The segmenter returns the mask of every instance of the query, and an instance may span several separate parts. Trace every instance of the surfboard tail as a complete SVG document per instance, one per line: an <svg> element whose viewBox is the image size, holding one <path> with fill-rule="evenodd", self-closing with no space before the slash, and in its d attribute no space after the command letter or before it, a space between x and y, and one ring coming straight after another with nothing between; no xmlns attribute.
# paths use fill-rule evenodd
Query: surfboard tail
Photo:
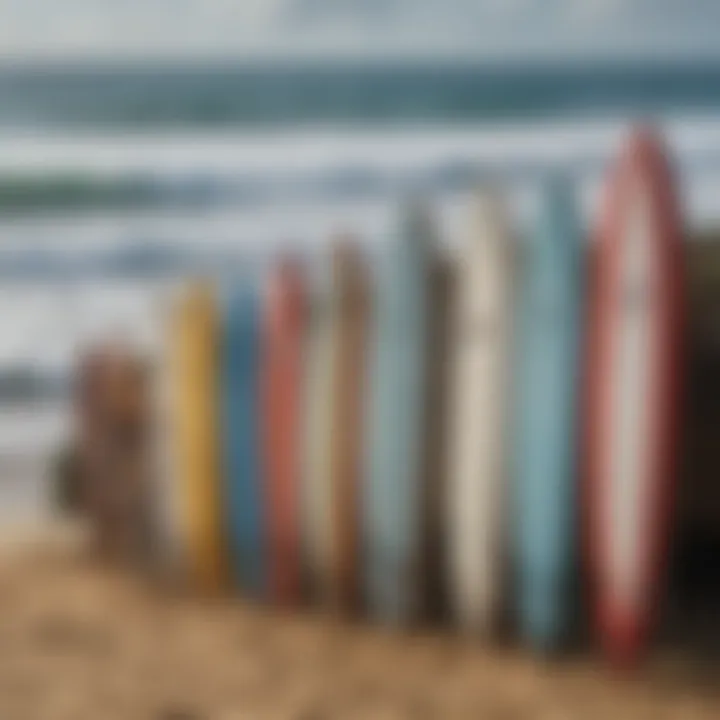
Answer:
<svg viewBox="0 0 720 720"><path fill-rule="evenodd" d="M624 609L614 606L610 601L599 601L597 610L596 633L599 644L606 656L615 667L629 669L636 666L646 651L650 625L648 620L643 614L632 609Z"/></svg>
<svg viewBox="0 0 720 720"><path fill-rule="evenodd" d="M530 572L519 595L520 599L519 610L522 634L538 653L547 654L557 650L562 638L567 608L563 593L565 586L561 579L550 573L543 574Z"/></svg>

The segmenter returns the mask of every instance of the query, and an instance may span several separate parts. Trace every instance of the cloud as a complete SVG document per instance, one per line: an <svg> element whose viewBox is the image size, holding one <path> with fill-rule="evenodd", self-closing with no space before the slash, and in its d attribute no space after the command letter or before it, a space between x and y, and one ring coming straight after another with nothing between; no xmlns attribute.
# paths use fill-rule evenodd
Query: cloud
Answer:
<svg viewBox="0 0 720 720"><path fill-rule="evenodd" d="M720 25L720 4L714 0L483 0L0 0L0 52L10 56L75 55L177 55L354 54L358 55L437 54L477 57L565 54L573 55L660 52L690 55L704 51L718 53L715 36Z"/></svg>
<svg viewBox="0 0 720 720"><path fill-rule="evenodd" d="M224 51L240 48L244 42L260 36L265 40L271 40L276 24L276 11L284 0L0 0L0 50L10 53L27 54L50 54L54 52L107 54L143 51L150 53L179 52L218 48Z"/></svg>

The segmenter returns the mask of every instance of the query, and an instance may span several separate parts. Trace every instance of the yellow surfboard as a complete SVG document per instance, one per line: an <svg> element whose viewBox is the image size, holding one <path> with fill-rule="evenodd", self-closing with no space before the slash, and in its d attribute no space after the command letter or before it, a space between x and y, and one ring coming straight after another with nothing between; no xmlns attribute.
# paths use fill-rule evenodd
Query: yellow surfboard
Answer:
<svg viewBox="0 0 720 720"><path fill-rule="evenodd" d="M179 297L170 332L169 375L174 400L171 432L174 437L175 469L177 476L187 569L191 583L202 591L212 593L221 591L227 583L226 547L222 509L218 420L218 367L219 324L216 301L211 285L196 282Z"/></svg>

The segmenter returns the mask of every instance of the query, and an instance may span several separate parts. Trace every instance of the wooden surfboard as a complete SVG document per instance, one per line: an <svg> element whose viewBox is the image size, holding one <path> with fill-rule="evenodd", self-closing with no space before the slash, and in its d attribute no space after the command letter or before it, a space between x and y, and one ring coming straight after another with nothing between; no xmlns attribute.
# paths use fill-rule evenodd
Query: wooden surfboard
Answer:
<svg viewBox="0 0 720 720"><path fill-rule="evenodd" d="M455 619L464 631L487 634L496 623L501 592L506 533L503 521L508 484L508 447L512 376L514 325L514 295L517 250L498 201L490 194L476 196L464 246L458 258L457 285L453 315L451 402L449 413L449 439L447 504L449 600Z"/></svg>
<svg viewBox="0 0 720 720"><path fill-rule="evenodd" d="M169 362L174 402L174 449L177 454L174 466L177 470L182 491L181 510L187 545L187 563L191 581L202 591L215 593L226 587L227 573L219 464L218 417L218 325L217 308L213 290L208 284L193 284L180 298L173 324Z"/></svg>
<svg viewBox="0 0 720 720"><path fill-rule="evenodd" d="M370 371L369 405L366 417L365 434L367 445L363 506L365 580L366 599L370 613L385 622L404 625L416 620L420 611L420 584L423 433L424 424L427 333L427 286L435 238L430 221L423 209L413 208L404 219L381 259L374 301L375 321L370 343Z"/></svg>
<svg viewBox="0 0 720 720"><path fill-rule="evenodd" d="M524 639L540 650L552 650L559 644L568 625L570 580L573 559L577 475L576 449L580 436L576 431L579 410L580 328L583 299L583 245L571 187L556 179L544 190L541 216L526 254L519 309L517 407L513 528L520 630Z"/></svg>
<svg viewBox="0 0 720 720"><path fill-rule="evenodd" d="M428 293L429 297L427 319L426 409L424 421L421 529L422 546L420 566L422 614L427 620L440 621L445 619L447 604L446 541L447 528L445 521L444 504L447 490L446 477L448 442L447 419L449 395L449 355L451 335L450 313L454 289L454 269L449 260L438 252L430 269Z"/></svg>
<svg viewBox="0 0 720 720"><path fill-rule="evenodd" d="M593 579L594 617L600 640L610 658L621 663L632 662L646 645L660 596L660 585L668 553L668 539L678 441L676 424L679 400L682 287L681 223L669 165L660 142L650 131L640 130L632 136L609 180L605 205L598 231L593 281L587 429L588 475L587 513L589 558Z"/></svg>
<svg viewBox="0 0 720 720"><path fill-rule="evenodd" d="M366 351L369 315L368 281L366 267L358 249L348 240L339 240L333 249L333 274L335 322L336 328L331 376L332 386L330 441L331 445L330 483L332 524L331 602L340 612L353 613L359 609L360 551L360 525L362 422L364 408Z"/></svg>
<svg viewBox="0 0 720 720"><path fill-rule="evenodd" d="M257 291L247 285L230 291L225 303L221 374L222 383L224 457L225 461L224 492L232 565L236 581L243 592L254 599L264 598L266 569L265 554L263 490L260 457L260 362L261 304Z"/></svg>
<svg viewBox="0 0 720 720"><path fill-rule="evenodd" d="M317 281L308 289L307 330L305 336L304 367L302 449L302 536L304 579L308 596L322 604L327 603L330 594L332 525L331 498L331 452L334 354L336 343L335 309L332 300L332 273L328 263L324 262L318 270Z"/></svg>
<svg viewBox="0 0 720 720"><path fill-rule="evenodd" d="M284 605L297 604L301 598L301 541L300 518L301 417L303 358L306 306L305 285L299 267L289 260L283 258L274 269L269 279L264 307L262 389L262 437L265 484L267 535L269 562L269 593L274 602Z"/></svg>

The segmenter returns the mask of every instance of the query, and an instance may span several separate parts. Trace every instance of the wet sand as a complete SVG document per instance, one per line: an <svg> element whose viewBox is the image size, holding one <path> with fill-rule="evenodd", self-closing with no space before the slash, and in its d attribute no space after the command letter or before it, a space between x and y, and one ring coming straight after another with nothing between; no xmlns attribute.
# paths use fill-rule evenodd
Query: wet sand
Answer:
<svg viewBox="0 0 720 720"><path fill-rule="evenodd" d="M0 552L0 718L15 720L136 720L347 719L453 718L567 720L714 719L720 718L720 681L706 668L702 671L677 658L655 658L636 677L621 677L603 668L596 658L584 656L542 664L517 650L487 649L444 633L410 634L387 632L361 625L344 626L308 613L283 614L229 600L213 601L173 596L125 573L100 569L82 550L81 544L63 534L11 545L2 537L4 552Z"/></svg>

